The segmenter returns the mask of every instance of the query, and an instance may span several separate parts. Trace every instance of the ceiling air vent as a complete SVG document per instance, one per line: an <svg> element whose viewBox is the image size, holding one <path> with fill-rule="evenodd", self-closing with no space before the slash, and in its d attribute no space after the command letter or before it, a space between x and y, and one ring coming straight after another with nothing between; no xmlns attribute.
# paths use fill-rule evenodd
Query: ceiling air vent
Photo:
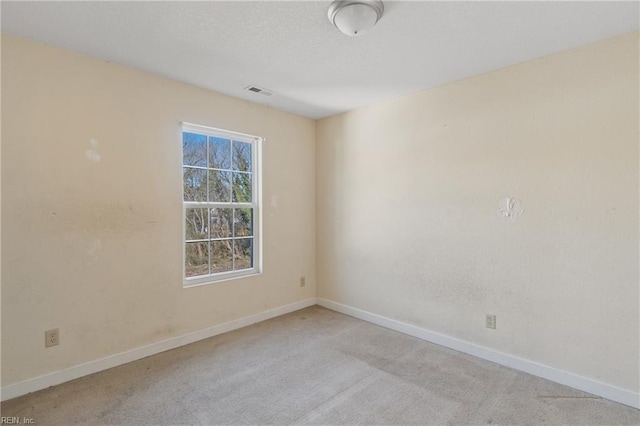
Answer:
<svg viewBox="0 0 640 426"><path fill-rule="evenodd" d="M252 85L252 86L245 87L245 90L263 95L267 96L271 96L273 93L267 90Z"/></svg>

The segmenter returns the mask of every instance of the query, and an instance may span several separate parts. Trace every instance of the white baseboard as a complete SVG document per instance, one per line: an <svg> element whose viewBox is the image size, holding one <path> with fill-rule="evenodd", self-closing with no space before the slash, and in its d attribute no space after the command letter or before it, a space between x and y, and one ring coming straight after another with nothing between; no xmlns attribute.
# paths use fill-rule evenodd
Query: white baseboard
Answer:
<svg viewBox="0 0 640 426"><path fill-rule="evenodd" d="M3 387L0 392L0 400L3 401L56 385L172 349L282 315L317 304L326 308L393 330L490 361L617 402L636 408L640 408L640 394L562 370L442 334L346 305L320 298L311 298L194 332L67 368Z"/></svg>
<svg viewBox="0 0 640 426"><path fill-rule="evenodd" d="M304 300L249 316L169 339L78 365L13 384L2 387L0 394L0 400L4 401L13 398L46 388L127 363L214 336L305 308L316 304L315 297Z"/></svg>
<svg viewBox="0 0 640 426"><path fill-rule="evenodd" d="M317 297L317 304L324 307L368 322L455 350L533 375L589 393L598 396L636 408L640 408L640 394L562 370L472 343L379 315L346 305Z"/></svg>

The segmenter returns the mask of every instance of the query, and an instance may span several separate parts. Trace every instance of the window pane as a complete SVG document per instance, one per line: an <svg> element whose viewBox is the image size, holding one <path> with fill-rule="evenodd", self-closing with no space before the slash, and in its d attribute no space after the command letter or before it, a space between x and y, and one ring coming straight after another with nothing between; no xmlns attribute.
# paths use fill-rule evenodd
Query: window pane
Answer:
<svg viewBox="0 0 640 426"><path fill-rule="evenodd" d="M234 244L234 254L235 268L236 270L243 269L248 269L253 267L253 253L252 249L253 241L252 239L237 239L233 240Z"/></svg>
<svg viewBox="0 0 640 426"><path fill-rule="evenodd" d="M196 208L192 209L186 209L185 218L185 240L195 240L208 239L208 209Z"/></svg>
<svg viewBox="0 0 640 426"><path fill-rule="evenodd" d="M230 169L231 143L230 139L226 139L210 136L209 139L209 168Z"/></svg>
<svg viewBox="0 0 640 426"><path fill-rule="evenodd" d="M209 180L209 201L214 202L230 202L231 194L231 172L208 170Z"/></svg>
<svg viewBox="0 0 640 426"><path fill-rule="evenodd" d="M227 238L231 237L232 227L232 209L220 208L212 208L210 211L210 239L221 238Z"/></svg>
<svg viewBox="0 0 640 426"><path fill-rule="evenodd" d="M232 270L232 263L231 254L232 240L225 240L221 241L211 241L211 273L216 273L230 271Z"/></svg>
<svg viewBox="0 0 640 426"><path fill-rule="evenodd" d="M207 138L205 135L183 132L183 165L207 167Z"/></svg>
<svg viewBox="0 0 640 426"><path fill-rule="evenodd" d="M251 144L237 141L233 141L233 160L232 169L242 171L252 171Z"/></svg>
<svg viewBox="0 0 640 426"><path fill-rule="evenodd" d="M252 174L248 173L239 173L233 172L233 202L252 202Z"/></svg>
<svg viewBox="0 0 640 426"><path fill-rule="evenodd" d="M252 219L253 213L253 209L249 208L235 208L234 211L234 237L242 237L253 236L253 223Z"/></svg>
<svg viewBox="0 0 640 426"><path fill-rule="evenodd" d="M207 201L207 170L184 167L183 169L184 183L184 201Z"/></svg>
<svg viewBox="0 0 640 426"><path fill-rule="evenodd" d="M198 243L186 243L185 264L185 273L186 277L190 277L209 274L209 252L208 247L209 243L205 242L200 242Z"/></svg>

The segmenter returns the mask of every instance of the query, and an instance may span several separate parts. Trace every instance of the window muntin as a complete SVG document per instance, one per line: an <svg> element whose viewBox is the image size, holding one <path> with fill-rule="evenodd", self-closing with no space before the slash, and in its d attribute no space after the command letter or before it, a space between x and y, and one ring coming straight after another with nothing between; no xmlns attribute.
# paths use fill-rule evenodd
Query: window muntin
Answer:
<svg viewBox="0 0 640 426"><path fill-rule="evenodd" d="M182 140L183 150L184 274L185 286L206 283L260 272L259 215L259 151L261 138L195 125L183 123Z"/></svg>

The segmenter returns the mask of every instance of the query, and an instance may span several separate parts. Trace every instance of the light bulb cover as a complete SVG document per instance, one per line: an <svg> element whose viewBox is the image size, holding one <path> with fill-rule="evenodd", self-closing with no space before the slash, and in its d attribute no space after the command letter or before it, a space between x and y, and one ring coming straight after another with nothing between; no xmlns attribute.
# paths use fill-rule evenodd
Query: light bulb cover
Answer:
<svg viewBox="0 0 640 426"><path fill-rule="evenodd" d="M343 33L350 36L359 36L374 26L382 16L384 11L384 6L381 0L340 0L332 2L328 10L328 19Z"/></svg>

